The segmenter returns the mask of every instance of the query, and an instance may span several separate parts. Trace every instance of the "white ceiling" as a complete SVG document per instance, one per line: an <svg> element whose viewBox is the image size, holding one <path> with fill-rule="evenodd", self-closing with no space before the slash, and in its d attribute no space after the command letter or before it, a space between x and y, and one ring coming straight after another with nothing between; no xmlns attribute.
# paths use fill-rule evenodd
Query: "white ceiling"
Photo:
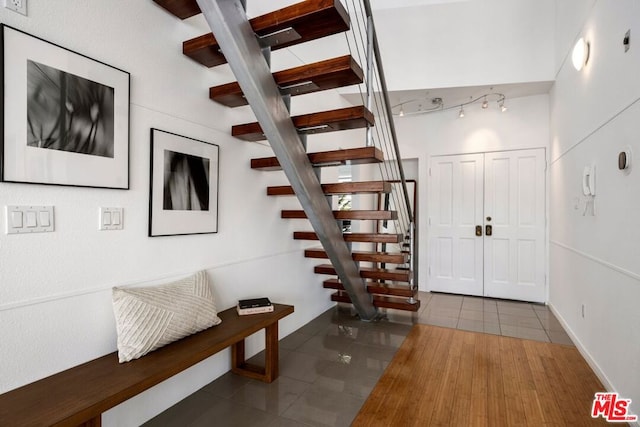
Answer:
<svg viewBox="0 0 640 427"><path fill-rule="evenodd" d="M389 92L390 101L395 113L399 113L401 103L404 114L410 114L431 110L438 105L431 102L435 98L442 98L443 108L457 108L461 105L489 94L497 94L486 97L491 105L504 95L507 107L510 99L549 93L554 81L540 81L524 80L501 84L502 77L519 78L515 75L507 76L498 72L494 77L496 81L489 81L490 84L468 86L479 82L489 80L492 76L479 74L475 82L460 82L461 86L455 87L429 87L427 81L425 87L416 87L409 90L398 90ZM451 11L458 11L467 10L467 6L473 10L477 10L477 0L369 0L374 10L382 11L377 17L386 21L387 25L383 27L385 31L378 31L381 47L398 46L403 47L407 39L421 39L423 33L417 32L412 28L405 28L394 31L387 23L397 21L396 26L405 21L397 18L404 16L409 17L423 14L427 16L442 15L451 18ZM487 56L495 50L491 43L497 41L483 35L482 30L485 26L481 25L473 27L477 33L473 33L475 38L482 40L486 39L486 45L481 45L487 52ZM383 64L387 75L398 76L398 69L394 74L392 67L405 67L409 66L399 61L390 61ZM351 88L342 94L351 102L361 103L361 94L352 92L356 89ZM420 7L420 9L403 11L401 16L391 10L400 8ZM439 64L439 69L446 69L453 66L443 62ZM496 1L491 8L501 7L500 2ZM450 64L459 64L453 56ZM519 77L531 77L523 72ZM385 40L381 37L391 37L391 41ZM527 22L522 22L521 26L526 27ZM460 23L451 23L454 27ZM454 9L450 9L447 4L451 5ZM497 63L503 59L498 57ZM430 6L435 6L432 11ZM401 89L401 83L397 89ZM483 18L478 15L477 19ZM512 0L503 0L507 2Z"/></svg>

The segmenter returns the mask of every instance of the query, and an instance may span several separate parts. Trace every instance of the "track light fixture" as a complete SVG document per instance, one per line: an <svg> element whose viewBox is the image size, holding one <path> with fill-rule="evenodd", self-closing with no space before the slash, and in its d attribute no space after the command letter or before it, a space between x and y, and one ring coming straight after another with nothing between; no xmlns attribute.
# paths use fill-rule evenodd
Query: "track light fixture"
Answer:
<svg viewBox="0 0 640 427"><path fill-rule="evenodd" d="M465 115L464 107L478 102L482 101L481 105L482 109L488 109L490 100L495 99L499 108L503 112L507 111L505 104L505 95L497 92L493 92L491 87L491 91L477 97L470 97L468 101L461 104L457 104L449 106L445 106L443 99L439 97L427 99L432 106L429 108L422 108L425 102L425 98L420 98L402 102L397 104L392 107L393 115L403 117L421 114L432 113L438 111L442 111L459 108L458 117L462 119Z"/></svg>
<svg viewBox="0 0 640 427"><path fill-rule="evenodd" d="M507 111L507 107L504 105L505 99L504 95L500 98L499 98L497 102L500 109L502 113L506 112Z"/></svg>

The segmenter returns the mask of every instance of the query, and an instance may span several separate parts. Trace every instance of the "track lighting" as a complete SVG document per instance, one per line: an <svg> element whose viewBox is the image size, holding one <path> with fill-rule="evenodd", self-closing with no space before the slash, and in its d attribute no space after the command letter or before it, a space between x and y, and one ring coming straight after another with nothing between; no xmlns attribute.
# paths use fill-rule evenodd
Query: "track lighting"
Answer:
<svg viewBox="0 0 640 427"><path fill-rule="evenodd" d="M505 99L504 95L503 97L502 96L498 101L498 105L502 113L506 112L507 111L507 107L504 105Z"/></svg>
<svg viewBox="0 0 640 427"><path fill-rule="evenodd" d="M476 97L469 97L468 101L457 104L446 106L441 97L430 98L419 98L397 103L398 104L392 106L393 116L404 117L455 109L459 108L458 117L462 119L465 115L464 107L473 104L477 102L481 104L481 109L489 109L490 100L496 100L501 111L504 112L508 109L504 104L506 98L504 94L498 92L494 92L492 87L488 92ZM425 109L424 106L425 104L430 104Z"/></svg>

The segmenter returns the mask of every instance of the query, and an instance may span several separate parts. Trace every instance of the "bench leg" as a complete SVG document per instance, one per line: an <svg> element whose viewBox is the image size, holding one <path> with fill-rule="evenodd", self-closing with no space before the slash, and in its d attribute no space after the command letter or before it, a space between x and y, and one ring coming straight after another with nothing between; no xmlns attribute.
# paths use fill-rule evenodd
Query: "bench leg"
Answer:
<svg viewBox="0 0 640 427"><path fill-rule="evenodd" d="M276 322L265 328L265 366L261 367L246 363L245 358L245 344L244 339L236 343L232 347L232 372L237 374L256 379L269 383L275 380L279 376L278 367L278 323Z"/></svg>

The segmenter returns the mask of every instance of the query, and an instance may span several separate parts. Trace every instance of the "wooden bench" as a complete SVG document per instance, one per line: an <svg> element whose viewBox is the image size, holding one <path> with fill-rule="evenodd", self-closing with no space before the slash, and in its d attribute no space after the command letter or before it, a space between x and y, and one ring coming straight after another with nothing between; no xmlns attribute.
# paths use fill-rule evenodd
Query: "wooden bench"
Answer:
<svg viewBox="0 0 640 427"><path fill-rule="evenodd" d="M0 426L29 426L33 425L60 426L100 426L102 413L228 347L232 347L232 372L267 382L275 380L278 375L278 321L293 312L294 308L288 305L274 304L274 312L243 316L237 314L235 307L219 313L221 324L163 347L136 360L122 364L118 362L117 352L112 353L0 395ZM244 339L265 328L265 367L259 367L246 363Z"/></svg>

